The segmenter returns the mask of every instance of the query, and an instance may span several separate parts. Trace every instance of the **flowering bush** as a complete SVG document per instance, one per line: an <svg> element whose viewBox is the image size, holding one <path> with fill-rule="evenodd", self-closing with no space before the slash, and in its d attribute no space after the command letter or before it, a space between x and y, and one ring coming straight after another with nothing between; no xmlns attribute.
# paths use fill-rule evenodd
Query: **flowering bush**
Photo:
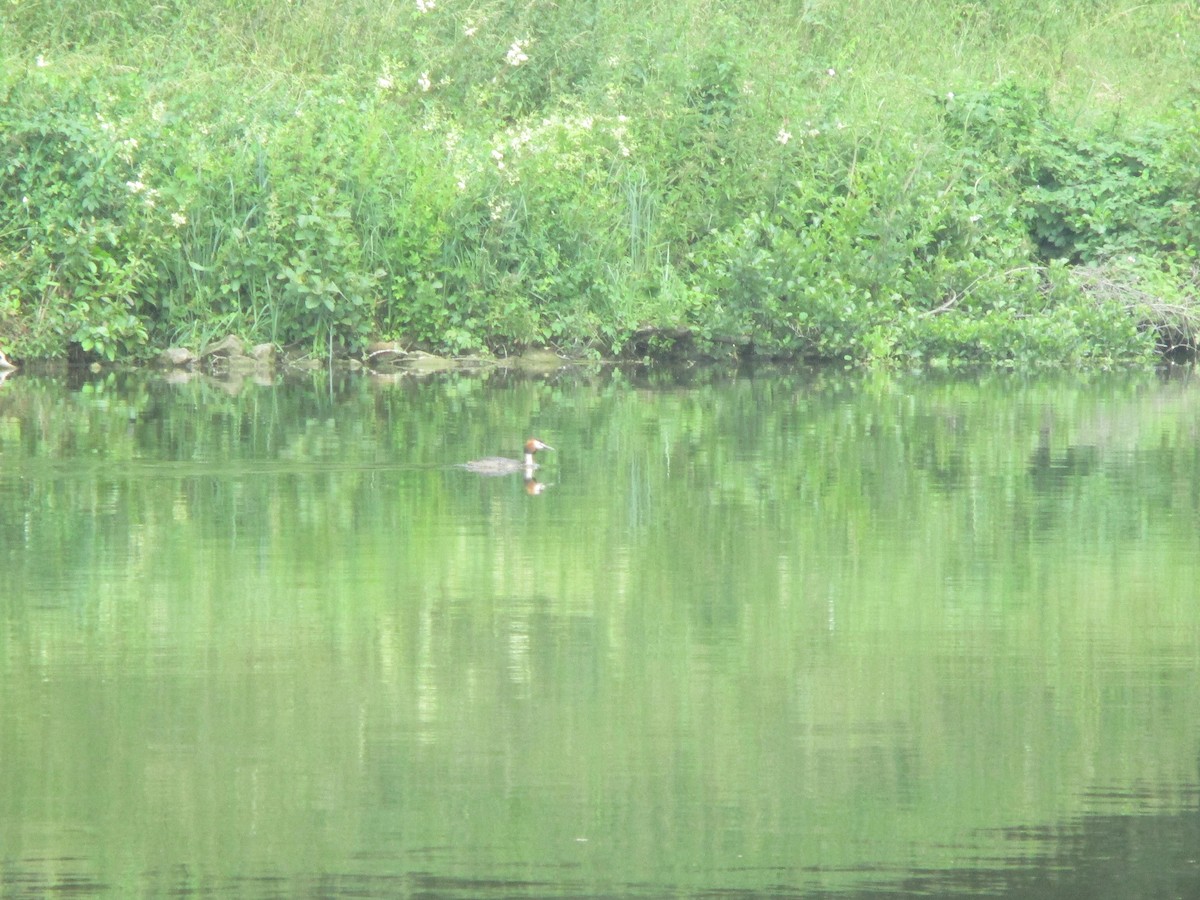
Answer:
<svg viewBox="0 0 1200 900"><path fill-rule="evenodd" d="M207 0L168 6L125 0L100 15L85 0L9 3L0 80L0 341L11 355L139 356L174 341L196 344L229 329L248 338L353 353L376 335L438 350L505 352L535 343L600 354L691 340L693 350L862 360L927 359L1006 362L1043 355L1144 359L1154 316L1059 268L1066 264L1121 274L1112 258L1136 256L1140 297L1148 284L1193 304L1200 134L1195 108L1181 107L1151 127L1067 123L1041 92L1012 84L988 89L994 70L961 67L1001 56L1019 70L1065 79L1031 43L958 28L934 3L891 9L881 30L869 4L824 5L785 17L766 7L717 8L709 4L521 4L422 0L376 7ZM1084 18L1112 6L1101 0L1043 14L1013 9L993 21L1001 35L1034 28L1048 41L1098 33ZM1157 65L1192 72L1187 44L1166 42ZM1170 5L1140 15L1137 27L1177 28ZM1128 54L1130 78L1146 79L1141 52ZM1109 42L1094 61L1107 67L1123 58ZM1157 100L1161 85L1150 77L1141 96ZM953 94L941 86L954 78L969 85ZM1106 36L1133 18L1118 15Z"/></svg>
<svg viewBox="0 0 1200 900"><path fill-rule="evenodd" d="M167 179L143 150L153 132L143 132L118 99L104 105L70 79L57 76L44 56L39 56L34 71L7 84L0 99L0 155L5 161L1 203L4 263L0 265L0 293L9 298L9 316L17 320L14 353L59 356L70 346L108 358L146 355L147 320L153 313L153 297L160 284L156 260L178 248L178 231L187 216L173 205ZM132 95L142 87L132 80L124 85Z"/></svg>

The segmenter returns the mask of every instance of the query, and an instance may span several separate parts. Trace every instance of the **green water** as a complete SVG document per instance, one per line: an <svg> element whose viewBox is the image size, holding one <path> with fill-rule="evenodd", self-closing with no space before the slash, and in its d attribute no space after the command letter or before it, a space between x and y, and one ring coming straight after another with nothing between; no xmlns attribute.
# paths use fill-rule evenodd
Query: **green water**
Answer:
<svg viewBox="0 0 1200 900"><path fill-rule="evenodd" d="M72 384L18 374L0 387L0 895L563 897L591 896L869 896L912 893L1071 897L1196 896L1200 866L1200 383L1145 375L1027 381L1011 376L959 381L882 375L693 372L685 376L606 373L257 384L110 375ZM530 433L551 444L532 497L519 477L483 478L452 466L473 457L517 452Z"/></svg>

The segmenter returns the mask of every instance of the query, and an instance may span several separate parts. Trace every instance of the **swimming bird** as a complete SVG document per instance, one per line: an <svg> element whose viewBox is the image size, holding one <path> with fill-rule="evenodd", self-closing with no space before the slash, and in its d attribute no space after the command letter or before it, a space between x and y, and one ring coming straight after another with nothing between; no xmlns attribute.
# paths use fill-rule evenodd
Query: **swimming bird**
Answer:
<svg viewBox="0 0 1200 900"><path fill-rule="evenodd" d="M533 459L537 452L543 450L555 450L537 438L529 438L524 445L524 461L502 457L488 457L459 464L461 468L483 475L503 475L524 472L528 478L532 478L532 472L540 466Z"/></svg>

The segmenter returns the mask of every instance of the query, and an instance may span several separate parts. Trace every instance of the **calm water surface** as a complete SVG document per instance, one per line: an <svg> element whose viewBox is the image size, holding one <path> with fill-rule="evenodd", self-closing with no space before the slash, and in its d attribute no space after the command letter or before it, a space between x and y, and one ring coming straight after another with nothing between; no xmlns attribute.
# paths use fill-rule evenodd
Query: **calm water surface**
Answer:
<svg viewBox="0 0 1200 900"><path fill-rule="evenodd" d="M618 373L371 380L264 385L112 375L71 383L18 374L0 387L0 895L562 897L983 895L1033 897L1196 897L1200 882L1200 382L1140 375L1052 381L700 372L683 377ZM481 478L451 464L494 453L514 455L530 433L552 444L533 495L519 477Z"/></svg>

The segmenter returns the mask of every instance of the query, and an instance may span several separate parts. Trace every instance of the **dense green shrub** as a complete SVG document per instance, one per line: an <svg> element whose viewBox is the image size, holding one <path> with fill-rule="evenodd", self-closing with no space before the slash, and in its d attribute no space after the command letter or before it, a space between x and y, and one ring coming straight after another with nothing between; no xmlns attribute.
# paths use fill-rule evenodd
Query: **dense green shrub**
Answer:
<svg viewBox="0 0 1200 900"><path fill-rule="evenodd" d="M943 106L949 129L981 172L1001 173L1001 185L1017 194L1020 214L1041 260L1063 259L1076 263L1095 263L1124 253L1193 251L1197 224L1197 194L1200 154L1195 139L1200 122L1195 105L1178 109L1170 121L1122 128L1115 122L1100 125L1069 122L1054 112L1045 94L1010 83L995 89L948 98Z"/></svg>
<svg viewBox="0 0 1200 900"><path fill-rule="evenodd" d="M1200 227L1200 115L1186 89L1137 120L1088 96L1092 82L1030 44L1033 35L1092 67L1158 100L1164 72L1193 72L1200 41L1163 44L1156 75L1143 77L1145 40L1188 28L1190 18L1174 6L1114 20L1110 2L991 10L855 3L751 8L694 0L681 4L452 2L425 0L375 6L214 0L160 4L129 0L100 9L79 0L8 4L0 85L0 344L13 355L144 356L169 343L200 345L225 332L323 352L357 352L375 335L439 351L509 351L546 344L574 352L617 353L693 336L702 350L825 358L1029 364L1041 358L1097 362L1145 358L1147 346L1191 341ZM1022 72L994 85L997 69Z"/></svg>
<svg viewBox="0 0 1200 900"><path fill-rule="evenodd" d="M0 95L0 156L3 174L0 201L3 205L4 262L0 267L0 295L6 297L7 320L22 353L51 356L63 354L70 343L101 357L138 356L147 335L148 299L159 289L153 258L177 248L169 203L145 158L144 148L151 136L132 128L120 103L103 103L105 84L82 72L77 79L55 79L38 75L5 84ZM137 83L122 85L133 92Z"/></svg>

